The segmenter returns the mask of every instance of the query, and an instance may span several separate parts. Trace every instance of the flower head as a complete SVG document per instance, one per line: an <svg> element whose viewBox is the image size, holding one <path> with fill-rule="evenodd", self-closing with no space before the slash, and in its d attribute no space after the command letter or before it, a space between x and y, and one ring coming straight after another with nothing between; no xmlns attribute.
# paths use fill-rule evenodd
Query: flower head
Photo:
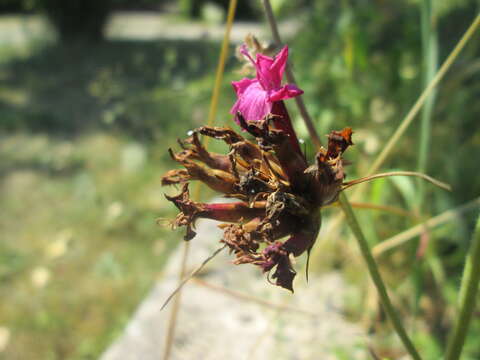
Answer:
<svg viewBox="0 0 480 360"><path fill-rule="evenodd" d="M276 115L269 115L264 120L247 122L239 113L237 121L245 131L254 137L255 141L248 140L231 129L215 127L202 127L194 131L191 137L180 143L182 150L178 153L170 152L173 159L185 168L167 172L161 180L164 185L183 184L181 194L167 197L180 211L172 225L186 227L185 241L195 237L195 221L201 217L223 222L220 226L224 232L222 240L235 255L234 264L254 264L264 272L270 274L270 280L283 288L293 291L293 281L296 274L291 259L309 251L314 244L320 228L320 208L335 201L341 189L345 175L342 156L347 147L352 145L351 136L352 132L348 127L342 131L333 131L329 136L328 148L319 150L313 165L309 166L302 154L293 150L289 133L273 126L276 120ZM190 199L187 183L192 180L200 180L212 189L238 201L229 203L209 204L196 202ZM227 155L212 153L206 150L199 141L198 135L209 136L223 141L231 148Z"/></svg>
<svg viewBox="0 0 480 360"><path fill-rule="evenodd" d="M288 57L288 46L283 47L274 59L262 54L256 54L256 61L250 55L245 45L243 45L240 52L251 61L256 70L256 79L245 78L236 82L232 82L233 86L238 98L230 112L233 114L240 112L246 121L256 121L262 119L271 112L274 102L276 102L294 97L303 94L303 91L293 84L281 85L283 75L286 65Z"/></svg>

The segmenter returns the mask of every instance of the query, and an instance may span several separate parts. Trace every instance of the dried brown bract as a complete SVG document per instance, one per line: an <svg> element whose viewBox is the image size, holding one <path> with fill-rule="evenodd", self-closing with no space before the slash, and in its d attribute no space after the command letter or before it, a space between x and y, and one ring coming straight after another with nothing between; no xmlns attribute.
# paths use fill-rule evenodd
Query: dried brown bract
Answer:
<svg viewBox="0 0 480 360"><path fill-rule="evenodd" d="M251 141L229 128L213 127L200 127L188 139L179 142L182 149L178 154L170 150L171 158L183 165L184 169L168 171L162 178L163 185L183 184L181 194L166 198L175 204L180 211L174 222L174 226L184 226L188 229L184 240L191 240L195 235L194 229L196 218L206 218L224 222L220 227L224 230L223 241L235 256L234 264L255 264L267 273L273 272L270 277L277 285L293 291L292 283L296 273L290 259L309 251L314 244L320 228L320 208L337 200L345 175L342 154L352 144L350 127L339 131L332 131L328 138L328 147L317 152L314 164L309 166L290 127L285 127L280 116L269 115L263 121L247 122L237 113L237 121L243 129L254 137L256 141ZM198 180L227 197L239 200L235 202L211 204L200 203L190 200L188 184L192 180ZM218 154L207 151L199 141L199 134L224 141L230 148L229 154Z"/></svg>

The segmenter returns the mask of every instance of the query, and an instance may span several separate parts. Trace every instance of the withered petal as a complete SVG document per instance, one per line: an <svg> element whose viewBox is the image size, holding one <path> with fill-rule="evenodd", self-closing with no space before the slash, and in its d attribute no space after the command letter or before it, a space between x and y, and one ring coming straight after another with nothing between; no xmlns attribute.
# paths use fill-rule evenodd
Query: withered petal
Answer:
<svg viewBox="0 0 480 360"><path fill-rule="evenodd" d="M296 275L296 273L291 264L290 260L288 256L285 256L280 258L272 278L276 280L275 284L292 292L294 292L293 287L293 281Z"/></svg>
<svg viewBox="0 0 480 360"><path fill-rule="evenodd" d="M180 210L172 225L186 227L185 239L190 240L195 236L194 225L197 218L207 218L225 222L219 226L225 231L222 240L235 255L234 264L252 264L269 273L275 284L293 292L293 281L296 275L289 256L297 256L310 251L316 240L320 227L320 207L337 200L345 175L343 153L352 143L352 130L348 128L330 133L327 149L321 149L316 156L316 163L309 167L303 153L293 145L290 130L281 123L282 117L271 113L263 120L248 123L239 115L239 121L244 129L256 137L256 144L247 140L229 128L213 127L202 127L196 130L190 138L180 144L182 151L175 153L170 149L170 154L173 159L183 165L185 169L168 171L162 178L162 185L183 184L181 194L166 197ZM240 199L236 202L207 204L194 202L189 198L188 185L189 180L199 180L227 197ZM208 152L199 141L198 134L221 139L231 147L227 156ZM260 250L264 243L266 248Z"/></svg>
<svg viewBox="0 0 480 360"><path fill-rule="evenodd" d="M327 156L330 160L336 158L340 155L346 150L348 146L353 145L351 137L353 132L351 128L347 127L340 131L333 131L329 134L328 139L328 145Z"/></svg>
<svg viewBox="0 0 480 360"><path fill-rule="evenodd" d="M195 221L198 217L204 210L203 204L194 202L190 199L189 194L188 183L184 184L180 193L180 194L173 196L164 195L168 200L174 203L176 207L180 210L180 213L177 215L173 224L175 227L182 226L186 226L187 228L186 234L184 238L187 241L192 239L196 234L193 230L194 225Z"/></svg>
<svg viewBox="0 0 480 360"><path fill-rule="evenodd" d="M177 169L173 170L170 170L162 176L161 181L162 186L165 186L178 184L187 182L192 179L191 178L187 171L184 169Z"/></svg>

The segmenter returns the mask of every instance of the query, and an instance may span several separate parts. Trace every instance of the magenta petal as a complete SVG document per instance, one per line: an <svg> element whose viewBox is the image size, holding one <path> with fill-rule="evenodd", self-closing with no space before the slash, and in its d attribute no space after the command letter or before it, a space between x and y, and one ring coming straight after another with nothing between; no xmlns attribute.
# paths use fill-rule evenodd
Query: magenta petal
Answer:
<svg viewBox="0 0 480 360"><path fill-rule="evenodd" d="M288 46L284 46L281 51L277 54L273 63L270 68L270 72L271 76L275 78L276 83L275 84L275 88L276 88L280 87L283 74L287 63L289 48L288 50Z"/></svg>
<svg viewBox="0 0 480 360"><path fill-rule="evenodd" d="M295 85L292 84L288 84L275 91L270 92L268 97L269 101L273 102L287 99L295 97L303 94L304 92Z"/></svg>
<svg viewBox="0 0 480 360"><path fill-rule="evenodd" d="M232 82L238 98L231 110L232 115L240 112L247 121L254 121L263 119L272 110L273 102L276 102L303 94L303 91L294 85L281 86L282 78L287 63L288 53L288 47L285 45L275 58L272 58L262 54L257 54L255 64L257 75L256 79L251 79L245 78L237 82ZM247 50L246 46L242 46L241 53L253 62L253 59Z"/></svg>
<svg viewBox="0 0 480 360"><path fill-rule="evenodd" d="M271 90L275 88L280 86L281 78L276 77L276 74L272 73L270 69L274 62L274 59L271 58L262 54L257 54L257 62L256 66L257 74L257 78L265 90Z"/></svg>
<svg viewBox="0 0 480 360"><path fill-rule="evenodd" d="M234 81L233 80L232 85L238 97L240 97L251 84L257 82L257 80L255 79L243 78L242 80L238 81Z"/></svg>
<svg viewBox="0 0 480 360"><path fill-rule="evenodd" d="M274 62L274 59L270 57L260 53L259 52L256 56L256 65L257 71L261 71L263 73L269 72L270 69Z"/></svg>
<svg viewBox="0 0 480 360"><path fill-rule="evenodd" d="M263 89L259 82L255 80L252 84L245 89L242 94L238 99L230 111L232 114L236 114L239 111L246 120L249 121L261 120L270 112L272 107L272 103L268 100L268 96L267 92Z"/></svg>

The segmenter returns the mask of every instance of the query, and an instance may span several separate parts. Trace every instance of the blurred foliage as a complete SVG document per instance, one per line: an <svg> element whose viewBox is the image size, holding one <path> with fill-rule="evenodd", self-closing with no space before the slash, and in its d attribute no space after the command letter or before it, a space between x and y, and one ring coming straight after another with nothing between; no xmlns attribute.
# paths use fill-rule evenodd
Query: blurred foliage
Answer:
<svg viewBox="0 0 480 360"><path fill-rule="evenodd" d="M392 1L342 1L336 2L310 1L310 6L303 16L304 26L292 43L292 61L298 82L305 91L305 101L316 121L321 134L347 126L353 126L355 147L346 157L354 162L348 171L348 178L355 178L363 175L422 91L423 59L420 22L421 1L396 2ZM440 85L432 115L432 130L426 172L453 185L454 192L446 193L427 185L421 218L426 218L480 196L480 179L476 176L478 161L475 156L480 144L479 127L480 104L478 100L480 85L479 67L480 41L477 35L472 39ZM406 303L401 313L420 328L418 341L429 345L425 358L436 358L443 348L447 331L451 324L459 282L474 218L472 213L463 217L455 224L449 224L428 233L429 242L426 255L418 257L417 240L380 258L383 271L397 297ZM480 9L477 1L462 0L435 2L434 15L439 43L439 65L444 61ZM375 182L363 195L363 201L380 204L388 204L415 211L418 194L415 180L398 178ZM372 246L376 243L414 225L415 221L383 212L357 212ZM420 142L420 122L418 118L411 126L382 170L416 170ZM357 284L360 280L356 263L352 266L350 247L336 243L331 252L319 246L312 263L340 264ZM470 341L465 359L474 359L480 356L474 342ZM422 266L421 277L412 275L416 266ZM298 118L297 122L305 137L306 133ZM419 287L420 291L418 300L413 290ZM474 326L477 330L480 322L477 318ZM417 300L419 312L414 311ZM473 330L470 340L477 335Z"/></svg>
<svg viewBox="0 0 480 360"><path fill-rule="evenodd" d="M0 325L3 335L8 332L10 340L0 352L0 358L17 359L80 359L95 358L119 335L135 308L151 287L177 240L166 224L176 211L165 202L159 176L172 166L166 148L176 145L176 138L205 121L219 45L214 43L191 41L163 41L147 42L119 41L96 44L56 44L49 41L31 43L28 50L18 53L15 47L2 47L0 98L0 196L2 204L0 227ZM222 100L221 113L226 114L232 95ZM230 93L228 81L223 92ZM161 227L154 222L161 218Z"/></svg>
<svg viewBox="0 0 480 360"><path fill-rule="evenodd" d="M130 314L148 290L168 256L174 240L168 236L169 230L155 226L155 218L172 216L170 209L162 207L162 192L158 185L158 174L164 171L155 153L136 142L100 133L78 137L73 140L53 138L45 134L20 134L1 137L0 194L2 205L0 248L0 289L1 307L0 322L11 334L12 341L1 355L8 359L76 359L95 358L111 342L126 323Z"/></svg>
<svg viewBox="0 0 480 360"><path fill-rule="evenodd" d="M49 19L58 32L60 40L66 43L73 41L99 41L103 39L103 30L109 14L114 10L119 9L129 9L156 8L168 1L164 0L137 0L133 6L131 1L125 0L70 0L66 1L62 0L3 0L0 3L0 12L27 11L40 11L46 13Z"/></svg>
<svg viewBox="0 0 480 360"><path fill-rule="evenodd" d="M72 0L68 1L58 0L36 0L33 7L44 11L53 25L57 30L61 41L66 42L81 40L96 41L103 39L103 29L112 6L113 0L104 0L100 1L94 0Z"/></svg>
<svg viewBox="0 0 480 360"><path fill-rule="evenodd" d="M180 11L186 16L193 18L200 18L202 13L202 9L209 4L213 4L223 9L225 13L227 12L230 0L179 0ZM236 14L236 19L245 20L245 19L250 20L257 18L261 13L257 1L251 0L240 0L237 5Z"/></svg>
<svg viewBox="0 0 480 360"><path fill-rule="evenodd" d="M97 44L33 43L21 54L1 46L0 77L0 196L2 200L0 247L0 325L8 327L13 336L6 353L9 359L81 359L95 358L122 329L133 309L151 285L173 244L166 231L154 225L154 218L172 216L174 209L165 206L158 176L172 165L165 149L175 145L176 138L205 122L219 45L210 41L109 41ZM301 24L300 33L290 42L293 68L320 135L345 126L353 126L355 146L345 156L354 163L348 169L349 180L363 175L422 90L422 53L420 29L420 1L368 1L274 0L272 5L281 17L294 19ZM429 232L429 246L424 256L417 258L415 241L380 258L382 270L405 321L415 329L415 339L426 359L437 358L442 352L455 307L458 286L473 219L468 216ZM455 192L448 194L427 185L423 219L480 196L478 169L480 92L479 70L480 40L474 37L440 85L432 118L433 128L427 173L453 185ZM339 269L360 288L348 312L356 321L368 319L375 340L375 349L386 357L399 358L399 352L384 317L365 291L369 284L353 245L344 240L346 233L334 234L339 239L318 241L310 264L314 270ZM441 0L435 9L438 33L440 65L457 42L479 9L475 0ZM363 202L392 205L409 210L414 209L417 193L415 180L406 178L374 181L363 193ZM371 246L416 224L417 220L382 212L357 211ZM413 124L383 169L415 170L417 164L419 121ZM224 82L217 124L226 124L233 95L229 81L240 76L232 71L232 56ZM411 317L414 302L412 272L415 263L424 266L419 313ZM464 359L471 360L480 358L476 339L480 333L480 322L476 314ZM324 228L338 209L325 209ZM296 126L302 137L308 137L297 115ZM258 4L251 2L254 15L261 14ZM129 8L126 2L117 1L113 6ZM313 151L307 140L307 152L311 158ZM147 0L138 6L151 6Z"/></svg>
<svg viewBox="0 0 480 360"><path fill-rule="evenodd" d="M293 61L299 82L304 88L309 107L323 133L334 127L353 126L357 131L355 138L359 145L355 152L363 157L352 170L352 176L361 175L389 137L421 92L422 61L420 31L420 9L417 2L404 3L386 2L346 2L329 3L317 1L313 3L314 9L305 15L306 26L293 43ZM476 158L467 155L479 144L478 135L475 131L480 111L480 104L477 100L480 83L478 79L478 57L480 50L480 42L474 38L440 86L433 118L433 140L427 172L452 184L455 190L454 194L442 194L433 188L427 195L429 205L427 211L437 212L470 199L480 192L480 180L472 176L458 176L476 168ZM444 10L437 15L440 48L439 63L443 62L477 12L478 6L476 1L452 1L448 11ZM410 170L415 169L418 150L418 120L407 133L397 151L387 165L391 169L400 168ZM409 198L392 198L396 202L401 201L410 207ZM459 232L457 242L465 234ZM405 184L411 180L401 180ZM445 149L447 143L450 150Z"/></svg>
<svg viewBox="0 0 480 360"><path fill-rule="evenodd" d="M317 1L306 17L307 24L302 33L294 42L294 66L306 93L310 110L318 120L320 127L340 127L350 124L368 131L375 136L377 145L383 143L411 106L421 92L422 61L420 31L420 9L417 2L404 3L359 1L330 3ZM456 203L464 202L480 190L480 180L458 176L463 168L473 169L476 160L466 154L478 141L477 134L472 130L478 122L480 103L476 100L480 84L478 80L478 59L480 43L476 37L463 53L440 87L434 117L433 142L429 170L432 175L441 177L454 185ZM445 59L478 11L478 3L474 1L445 1L450 7L443 5L437 16L440 47L440 64ZM401 155L389 163L391 167L413 168L417 153L417 126L413 126L402 144ZM379 147L371 145L370 154L362 154L372 156L379 152ZM449 144L452 151L444 151L445 144ZM469 111L459 111L468 107Z"/></svg>
<svg viewBox="0 0 480 360"><path fill-rule="evenodd" d="M72 46L56 45L47 47L26 58L16 58L3 66L3 93L0 87L0 102L2 106L2 129L11 130L47 131L52 134L68 136L81 132L98 129L121 131L144 141L160 140L174 143L180 119L186 133L193 120L198 125L203 122L210 93L211 77L203 77L205 69L213 69L217 60L209 54L218 52L218 45L209 42L181 41L132 42L118 41L95 46L84 44ZM83 56L86 52L94 53L94 56ZM71 105L74 98L75 106Z"/></svg>

